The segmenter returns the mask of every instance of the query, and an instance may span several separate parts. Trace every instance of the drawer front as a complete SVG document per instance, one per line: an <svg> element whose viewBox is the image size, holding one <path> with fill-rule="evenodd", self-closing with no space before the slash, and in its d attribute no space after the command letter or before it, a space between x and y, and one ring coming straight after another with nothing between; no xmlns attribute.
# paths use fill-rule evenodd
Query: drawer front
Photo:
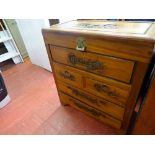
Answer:
<svg viewBox="0 0 155 155"><path fill-rule="evenodd" d="M64 82L72 85L78 87L82 87L82 75L81 75L73 69L69 67L62 65L53 62L53 65L56 78L57 79Z"/></svg>
<svg viewBox="0 0 155 155"><path fill-rule="evenodd" d="M134 62L116 58L112 57L104 56L97 54L93 54L89 52L82 52L70 49L53 46L51 46L51 48L53 60L61 63L76 67L77 68L85 70L99 75L108 77L121 81L129 83L130 81L134 65Z"/></svg>
<svg viewBox="0 0 155 155"><path fill-rule="evenodd" d="M117 105L110 102L106 101L91 94L81 90L77 88L75 88L62 82L58 81L58 83L57 83L59 91L63 92L75 98L88 104L89 105L94 107L114 117L120 120L123 120L124 110L125 109Z"/></svg>
<svg viewBox="0 0 155 155"><path fill-rule="evenodd" d="M106 115L106 114L91 107L81 102L80 101L73 98L63 93L59 92L60 98L60 99L64 104L68 104L88 114L95 118L96 118L101 121L110 125L118 129L120 129L121 125L121 121L118 120L108 115Z"/></svg>
<svg viewBox="0 0 155 155"><path fill-rule="evenodd" d="M129 85L123 85L123 83L114 83L114 81L107 79L107 80L99 78L92 79L88 77L85 81L85 85L84 89L89 91L89 92L105 99L112 102L120 105L125 106L125 104L128 98L130 92L131 86Z"/></svg>

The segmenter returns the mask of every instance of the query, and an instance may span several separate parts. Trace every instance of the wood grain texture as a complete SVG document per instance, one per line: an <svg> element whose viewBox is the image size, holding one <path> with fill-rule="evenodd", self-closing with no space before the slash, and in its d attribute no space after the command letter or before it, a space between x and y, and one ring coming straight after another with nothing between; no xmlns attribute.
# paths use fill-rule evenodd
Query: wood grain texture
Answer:
<svg viewBox="0 0 155 155"><path fill-rule="evenodd" d="M52 43L52 45L61 46L63 47L75 49L76 47L76 41L78 37L81 37L85 39L86 41L86 51L102 54L115 57L138 61L145 62L149 62L150 59L152 55L152 49L154 45L153 43L151 44L146 44L146 42L142 42L138 43L132 41L121 39L109 39L105 38L102 36L93 36L89 34L74 34L67 32L61 32L63 33L57 32L47 31L43 31L45 40L48 44Z"/></svg>
<svg viewBox="0 0 155 155"><path fill-rule="evenodd" d="M125 106L126 101L128 98L128 94L129 96L131 86L127 84L123 83L117 81L102 77L99 76L94 74L67 66L54 62L53 63L53 64L55 71L56 78L61 81L65 82L68 84L70 84L79 88L81 88L88 92L89 92L110 101L120 105L123 106ZM107 88L104 89L102 90L101 91L95 88L95 84L98 84ZM59 74L65 74L65 72L74 77L74 80L71 80L68 76L68 78L61 75Z"/></svg>
<svg viewBox="0 0 155 155"><path fill-rule="evenodd" d="M116 80L120 80L124 82L130 83L130 80L131 78L134 65L134 62L113 57L103 56L104 55L95 54L88 52L82 52L66 48L58 47L54 46L50 46L51 48L52 54L51 52L54 61L68 65L84 70L90 72L103 76L104 76L116 79Z"/></svg>
<svg viewBox="0 0 155 155"><path fill-rule="evenodd" d="M57 79L61 81L65 82L74 86L81 88L83 87L83 82L82 75L80 74L81 72L76 71L69 67L63 66L65 65L61 65L57 63L54 63L53 61L53 66L55 70L55 74L56 78Z"/></svg>
<svg viewBox="0 0 155 155"><path fill-rule="evenodd" d="M124 39L129 41L133 41L137 43L140 42L150 43L154 43L155 41L155 39L153 35L154 33L155 23L145 22L142 23L138 22L117 21L93 20L79 20L77 21L71 21L57 25L53 26L52 27L48 29L43 29L46 31L58 32L62 33L65 32L69 32L73 34L77 33L80 34L90 34L93 36L97 36L95 35L106 37L104 38L117 39ZM80 25L83 25L81 24L88 25L80 28L79 24ZM108 27L109 24L112 28ZM115 26L116 24L116 28Z"/></svg>
<svg viewBox="0 0 155 155"><path fill-rule="evenodd" d="M87 78L86 81L86 85L84 89L87 90L87 91L97 95L98 96L110 101L117 104L124 105L125 105L126 102L128 98L130 91L130 86L128 87L124 87L124 88L119 86L119 82L117 86L113 85L112 81L110 82L106 80L99 81L96 77L96 79L91 78Z"/></svg>
<svg viewBox="0 0 155 155"><path fill-rule="evenodd" d="M115 104L102 99L103 98L100 98L94 95L82 90L72 86L70 84L66 84L60 81L57 82L59 83L57 83L59 91L60 91L69 95L81 101L86 103L91 106L99 110L101 110L106 113L120 120L123 120L124 112L124 108Z"/></svg>
<svg viewBox="0 0 155 155"><path fill-rule="evenodd" d="M101 111L99 111L91 107L86 104L82 103L82 102L71 97L65 94L60 92L59 95L60 93L60 99L63 103L65 106L65 104L70 105L90 115L95 118L99 119L101 121L118 129L121 127L121 122L119 120L115 119L112 117L108 115Z"/></svg>
<svg viewBox="0 0 155 155"><path fill-rule="evenodd" d="M153 54L153 51L155 40L153 36L155 28L154 24L131 24L117 22L118 26L120 25L119 30L116 30L118 32L113 32L114 30L109 30L107 31L96 28L93 31L91 23L97 23L101 26L104 26L104 21L82 21L91 27L83 30L77 28L77 22L71 29L63 25L64 24L53 26L49 29L43 29L42 31L46 46L48 47L47 51L51 62L57 87L61 102L64 105L68 104L76 108L93 116L92 111L96 110L104 113L104 115L111 116L121 120L118 122L110 118L106 119L101 115L101 117L94 117L96 118L112 126L117 129L116 131L121 134L126 134L140 90L144 77ZM87 64L87 61L81 61L83 60L98 60L96 61L104 62L107 70L102 74L97 71L88 71L81 63ZM80 64L76 65L72 65L66 60L69 53L73 53L80 58ZM85 53L80 53L79 51L75 50L77 45L77 40L80 36L84 41L86 46ZM103 100L109 107L101 106L96 106L91 103L91 100L95 100L97 96L97 100ZM76 88L76 93L80 91L80 97L73 93L71 89ZM62 92L68 94L69 96L62 94ZM73 76L75 76L76 81L73 80ZM119 110L118 106L123 108ZM134 29L131 25L135 25ZM76 104L77 100L79 104Z"/></svg>

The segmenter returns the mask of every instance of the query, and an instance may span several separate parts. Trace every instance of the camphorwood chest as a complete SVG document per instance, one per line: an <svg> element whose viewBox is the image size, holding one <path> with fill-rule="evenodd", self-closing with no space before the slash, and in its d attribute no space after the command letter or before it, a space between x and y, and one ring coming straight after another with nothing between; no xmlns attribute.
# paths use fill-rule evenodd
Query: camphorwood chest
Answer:
<svg viewBox="0 0 155 155"><path fill-rule="evenodd" d="M61 103L64 105L70 105L113 127L120 133L125 134L128 128L133 111L138 97L143 80L152 57L155 43L155 24L151 23L121 22L112 22L101 20L78 20L55 25L48 29L43 29L42 31L53 72Z"/></svg>

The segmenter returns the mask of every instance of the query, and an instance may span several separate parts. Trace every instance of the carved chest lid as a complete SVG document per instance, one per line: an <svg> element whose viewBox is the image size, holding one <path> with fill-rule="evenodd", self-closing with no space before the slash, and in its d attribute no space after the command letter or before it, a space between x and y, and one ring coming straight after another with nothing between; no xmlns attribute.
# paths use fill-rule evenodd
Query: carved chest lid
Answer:
<svg viewBox="0 0 155 155"><path fill-rule="evenodd" d="M152 24L153 23L147 23L129 22L125 22L111 21L107 21L87 20L88 21L83 20L81 21L75 21L69 22L62 24L59 25L59 27L62 27L66 29L84 30L87 31L100 31L105 32L122 33L132 33L141 34L145 34L148 29Z"/></svg>
<svg viewBox="0 0 155 155"><path fill-rule="evenodd" d="M134 22L120 21L116 21L98 20L78 20L74 21L66 22L64 23L55 25L50 28L50 30L55 31L61 31L77 33L82 33L89 34L87 33L102 35L110 35L121 37L129 38L133 37L133 38L137 37L138 38L149 39L155 41L155 23L149 22Z"/></svg>

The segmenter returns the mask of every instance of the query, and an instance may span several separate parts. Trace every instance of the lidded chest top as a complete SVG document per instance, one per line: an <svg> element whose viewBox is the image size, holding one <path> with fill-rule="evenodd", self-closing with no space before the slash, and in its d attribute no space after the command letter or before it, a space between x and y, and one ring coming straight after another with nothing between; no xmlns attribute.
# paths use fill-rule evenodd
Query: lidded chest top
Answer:
<svg viewBox="0 0 155 155"><path fill-rule="evenodd" d="M89 51L107 55L112 56L139 61L148 63L153 55L153 51L155 43L155 23L149 22L137 22L117 21L95 20L78 20L74 21L70 21L65 23L54 25L49 28L43 29L44 37L47 43L58 46L61 46L69 48L75 48L78 40L81 36L86 46L85 50Z"/></svg>
<svg viewBox="0 0 155 155"><path fill-rule="evenodd" d="M78 32L81 33L89 33L107 36L120 37L127 38L131 38L144 39L155 42L155 23L149 22L135 22L119 21L115 21L97 20L79 20L75 21L72 21L60 24L54 25L48 30L55 31L60 31L76 33Z"/></svg>

